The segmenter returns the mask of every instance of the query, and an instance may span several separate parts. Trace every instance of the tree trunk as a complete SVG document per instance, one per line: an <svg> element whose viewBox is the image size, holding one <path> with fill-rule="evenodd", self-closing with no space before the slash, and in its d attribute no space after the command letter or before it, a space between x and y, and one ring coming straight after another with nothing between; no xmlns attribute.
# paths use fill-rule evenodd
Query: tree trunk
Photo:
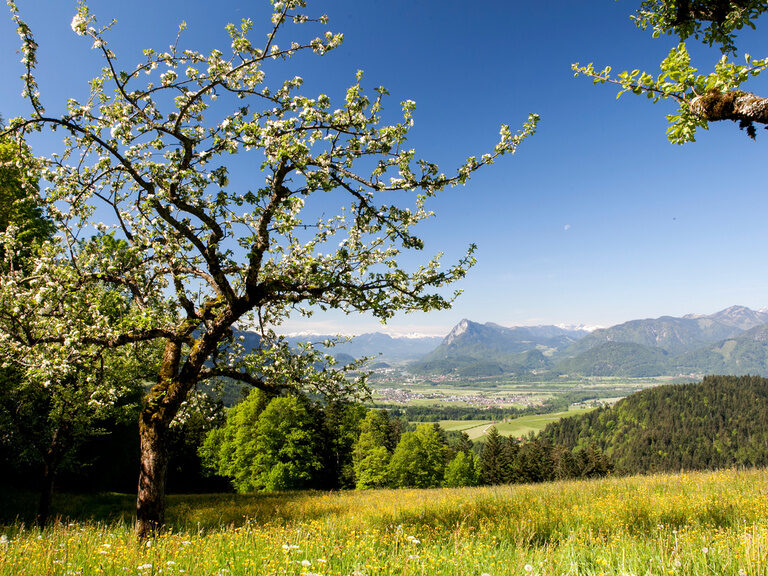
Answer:
<svg viewBox="0 0 768 576"><path fill-rule="evenodd" d="M164 523L165 501L165 485L169 456L167 446L168 425L156 414L151 414L145 409L142 413L140 421L140 470L137 497L137 516L135 529L138 538L143 540L148 538Z"/></svg>
<svg viewBox="0 0 768 576"><path fill-rule="evenodd" d="M42 455L43 465L43 472L41 480L41 489L36 521L40 528L45 527L49 520L54 488L55 477L67 450L72 448L72 439L69 433L71 428L67 422L63 422L53 432L48 446Z"/></svg>
<svg viewBox="0 0 768 576"><path fill-rule="evenodd" d="M140 444L140 469L137 496L137 515L135 529L137 537L141 540L147 539L164 523L165 509L165 485L169 458L168 447L169 426L190 388L181 386L176 378L181 354L181 343L170 341L166 342L157 384L148 392L139 420Z"/></svg>
<svg viewBox="0 0 768 576"><path fill-rule="evenodd" d="M38 525L41 529L47 525L50 515L54 486L55 472L54 467L45 461L43 470L42 483L38 505L36 521Z"/></svg>

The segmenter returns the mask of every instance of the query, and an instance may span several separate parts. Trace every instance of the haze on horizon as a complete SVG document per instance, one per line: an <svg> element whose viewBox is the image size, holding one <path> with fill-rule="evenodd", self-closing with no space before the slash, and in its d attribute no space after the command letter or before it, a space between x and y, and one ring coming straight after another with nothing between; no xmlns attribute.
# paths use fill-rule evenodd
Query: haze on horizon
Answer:
<svg viewBox="0 0 768 576"><path fill-rule="evenodd" d="M374 321L370 323L359 322L346 324L342 321L337 324L328 321L318 322L307 320L294 323L296 330L290 330L291 323L284 324L282 332L288 336L334 335L353 336L369 333L379 333L386 334L392 337L445 337L460 322L465 319L463 318L446 327L437 325L429 326L410 325L399 323L383 325ZM534 322L504 323L493 320L466 319L480 324L491 323L497 324L507 328L516 327L553 325L562 328L592 331L617 325L634 320L654 319L664 316L680 317L689 315L698 316L708 316L727 309L743 307L738 304L720 309L704 312L688 312L676 314L660 314L627 318L614 322L603 324L573 324L558 322ZM768 312L768 307L754 307L744 306L758 312Z"/></svg>

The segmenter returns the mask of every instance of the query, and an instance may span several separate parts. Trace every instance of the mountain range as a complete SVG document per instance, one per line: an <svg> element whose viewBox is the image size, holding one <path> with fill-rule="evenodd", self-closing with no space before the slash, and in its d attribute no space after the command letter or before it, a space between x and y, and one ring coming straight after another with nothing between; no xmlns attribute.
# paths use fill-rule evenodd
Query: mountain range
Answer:
<svg viewBox="0 0 768 576"><path fill-rule="evenodd" d="M347 341L340 341L334 346L328 349L328 353L332 354L341 362L345 363L357 358L370 357L372 365L378 363L385 363L402 364L420 359L434 349L443 341L443 337L435 336L409 337L394 337L387 334L375 332L362 334L354 337ZM296 334L285 337L292 346L302 342L310 342L320 347L322 342L338 338L334 335L306 334ZM252 350L259 346L260 338L257 333L249 331L238 331L238 335L244 338L243 344L246 350Z"/></svg>
<svg viewBox="0 0 768 576"><path fill-rule="evenodd" d="M464 319L443 340L438 347L421 359L411 364L409 369L418 373L457 373L463 376L489 376L507 373L523 373L549 368L551 364L551 357L559 351L572 345L589 334L585 331L564 329L554 326L531 326L506 328L493 323L480 324Z"/></svg>
<svg viewBox="0 0 768 576"><path fill-rule="evenodd" d="M466 319L461 321L444 337L395 337L381 333L363 334L328 350L340 361L346 362L354 358L371 357L370 367L406 366L414 374L454 375L464 377L484 377L502 375L551 375L641 377L716 374L751 374L768 376L768 310L755 310L742 306L733 306L712 314L690 314L680 317L664 316L657 318L632 320L610 327L591 331L550 325L505 327L490 322L483 324ZM333 337L320 335L297 335L287 338L291 343L310 340L318 343ZM246 348L258 345L258 335L246 333Z"/></svg>
<svg viewBox="0 0 768 576"><path fill-rule="evenodd" d="M550 326L505 328L492 323L482 324L463 319L434 351L410 365L413 372L485 376L506 373L514 374L549 371L557 374L638 377L707 373L768 375L768 310L755 311L742 306L734 306L710 315L665 316L653 319L632 320L612 327L591 331L571 330Z"/></svg>

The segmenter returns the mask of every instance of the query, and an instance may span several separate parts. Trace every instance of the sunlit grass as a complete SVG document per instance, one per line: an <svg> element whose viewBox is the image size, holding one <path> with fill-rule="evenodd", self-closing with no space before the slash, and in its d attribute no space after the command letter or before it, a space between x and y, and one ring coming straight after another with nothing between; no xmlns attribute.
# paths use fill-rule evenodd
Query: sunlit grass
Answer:
<svg viewBox="0 0 768 576"><path fill-rule="evenodd" d="M495 426L502 436L524 437L531 432L537 433L544 429L547 424L564 418L579 415L590 411L594 408L573 408L567 411L536 415L528 415L508 420L497 422L489 420L443 420L439 421L440 426L447 431L457 431L464 432L473 440L484 438L491 426Z"/></svg>
<svg viewBox="0 0 768 576"><path fill-rule="evenodd" d="M424 574L498 575L517 574L631 574L752 575L768 573L768 472L761 470L639 477L519 486L432 490L393 490L241 496L235 495L171 496L168 511L169 529L145 545L135 543L130 525L130 497L111 496L96 500L94 518L123 516L123 521L62 521L41 532L18 523L3 527L0 543L0 575L76 574L321 574L325 575ZM58 513L89 517L87 501L61 498L57 504Z"/></svg>
<svg viewBox="0 0 768 576"><path fill-rule="evenodd" d="M594 409L592 408L573 408L566 411L546 414L528 415L495 424L499 433L503 436L511 436L520 437L525 436L531 432L537 433L543 430L547 424L557 421L561 419L583 414Z"/></svg>

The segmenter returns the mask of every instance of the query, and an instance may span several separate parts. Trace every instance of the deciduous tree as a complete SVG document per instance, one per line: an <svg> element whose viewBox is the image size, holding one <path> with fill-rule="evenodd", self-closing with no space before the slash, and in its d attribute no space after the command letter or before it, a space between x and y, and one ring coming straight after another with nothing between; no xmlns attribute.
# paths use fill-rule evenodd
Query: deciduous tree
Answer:
<svg viewBox="0 0 768 576"><path fill-rule="evenodd" d="M360 425L360 433L354 445L353 452L353 465L356 487L360 489L383 487L388 483L388 468L394 446L392 442L392 423L386 411L380 410L369 410Z"/></svg>
<svg viewBox="0 0 768 576"><path fill-rule="evenodd" d="M448 487L475 486L478 484L478 480L476 468L476 458L473 453L469 452L459 451L451 461L446 465L444 484Z"/></svg>
<svg viewBox="0 0 768 576"><path fill-rule="evenodd" d="M0 413L3 438L18 460L25 461L40 470L39 477L40 496L37 513L37 523L43 527L48 521L56 477L64 465L76 466L76 451L81 442L98 433L98 423L106 418L116 418L124 412L127 399L133 397L155 362L147 345L124 350L120 354L106 353L89 348L93 355L81 355L79 362L73 362L69 373L58 377L54 382L42 376L37 365L24 363L23 358L4 357L0 369ZM24 142L0 138L0 231L14 237L9 244L1 243L3 282L33 282L35 277L35 262L42 245L52 239L55 229L40 197L38 183L39 165ZM105 285L94 286L95 292L88 306L99 306L105 315L118 319L123 308L125 292ZM9 324L19 321L17 303L6 291L0 302L0 318ZM76 305L77 299L69 302Z"/></svg>
<svg viewBox="0 0 768 576"><path fill-rule="evenodd" d="M277 65L300 52L326 53L341 45L342 34L310 31L327 20L304 15L304 0L274 1L269 33L252 35L252 21L228 26L232 52L213 50L206 54L181 47L182 37L168 49L147 49L137 66L124 68L108 41L109 26L99 28L87 6L81 3L70 26L103 57L103 73L91 82L91 95L84 100L68 99L64 114L48 114L36 83L37 43L13 1L8 1L22 42L24 91L33 112L27 117L11 120L6 135L22 139L28 131L59 129L65 134L61 152L40 162L48 186L43 195L58 232L33 261L34 276L26 279L12 275L2 285L0 297L16 302L13 314L0 325L2 354L36 367L51 382L69 373L79 357L100 348L118 349L139 342L158 341L165 348L154 386L146 393L140 418L141 460L137 502L137 533L142 538L163 521L169 425L199 381L226 375L270 391L309 389L333 396L354 392L344 370L326 371L315 368L322 355L308 347L295 351L272 331L290 314L334 308L348 312L367 311L385 322L397 312L448 308L453 298L440 289L463 277L474 261L473 248L453 266L442 267L439 255L414 268L402 265L402 252L423 250L424 243L413 227L431 215L426 202L447 186L464 184L475 170L512 151L535 130L537 117L532 114L517 135L502 125L499 142L485 155L470 158L451 175L443 174L435 163L418 159L406 143L416 104L404 101L400 121L384 123L384 87L367 96L360 71L341 104L333 106L327 94L302 94L302 79ZM105 284L129 292L132 300L119 322L112 322L98 306L89 306ZM233 326L255 327L261 334L260 348L246 355L233 339ZM230 183L230 157L247 153L254 169L247 185ZM329 216L316 217L307 205L322 201ZM6 231L0 242L18 248L18 238ZM296 37L285 37L293 23Z"/></svg>
<svg viewBox="0 0 768 576"><path fill-rule="evenodd" d="M445 459L446 446L437 430L430 424L419 424L414 432L407 432L403 434L392 456L389 466L389 478L395 487L416 487L420 488L439 487L443 482L446 464Z"/></svg>

